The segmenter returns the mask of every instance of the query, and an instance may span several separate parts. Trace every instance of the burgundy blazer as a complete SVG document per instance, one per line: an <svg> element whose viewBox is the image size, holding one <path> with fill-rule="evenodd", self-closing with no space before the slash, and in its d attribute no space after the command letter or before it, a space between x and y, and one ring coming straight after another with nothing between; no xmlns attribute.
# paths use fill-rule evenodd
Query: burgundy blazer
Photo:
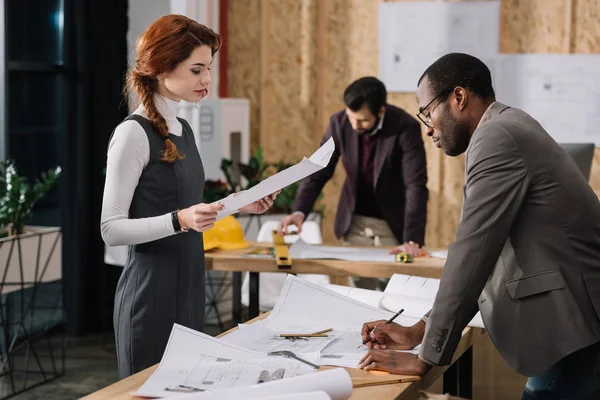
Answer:
<svg viewBox="0 0 600 400"><path fill-rule="evenodd" d="M382 129L375 134L379 136L375 158L375 193L377 202L384 218L399 242L413 241L420 244L424 244L428 190L426 186L427 181L426 158L420 126L417 120L401 109L387 103ZM327 167L304 179L297 192L293 209L308 215L324 185L333 176L340 155L347 175L339 201L335 221L335 234L338 239L343 237L349 230L356 204L356 196L359 168L359 136L352 128L344 109L333 115L321 144L333 137L336 148Z"/></svg>

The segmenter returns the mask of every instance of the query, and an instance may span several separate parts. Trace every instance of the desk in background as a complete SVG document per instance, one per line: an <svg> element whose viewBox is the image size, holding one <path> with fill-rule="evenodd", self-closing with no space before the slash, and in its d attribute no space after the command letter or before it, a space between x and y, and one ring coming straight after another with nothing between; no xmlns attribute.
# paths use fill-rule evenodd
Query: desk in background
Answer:
<svg viewBox="0 0 600 400"><path fill-rule="evenodd" d="M259 273L264 272L273 272L297 274L319 274L344 277L355 276L373 278L389 278L394 274L403 274L440 279L445 262L443 259L424 257L415 258L413 263L360 262L337 260L318 260L292 259L292 266L288 269L279 269L274 259L250 257L244 255L251 249L229 250L214 249L205 253L206 261L206 268L218 271L228 271L233 272L232 282L233 292L233 320L234 324L242 322L241 313L241 296L242 272L250 272L249 303L249 319L257 317L259 313ZM271 247L271 244L252 242L251 247Z"/></svg>

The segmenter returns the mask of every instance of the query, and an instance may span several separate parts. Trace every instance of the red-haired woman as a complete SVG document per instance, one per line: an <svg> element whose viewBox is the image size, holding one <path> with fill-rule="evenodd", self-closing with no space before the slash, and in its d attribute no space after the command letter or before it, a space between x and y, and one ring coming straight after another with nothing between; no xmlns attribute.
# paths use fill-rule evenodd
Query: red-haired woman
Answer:
<svg viewBox="0 0 600 400"><path fill-rule="evenodd" d="M140 98L141 105L114 130L109 146L101 223L102 237L109 246L129 245L128 259L118 283L115 300L114 318L119 374L120 379L144 369L160 361L174 323L202 331L205 305L205 275L202 233L214 225L222 204L202 204L205 179L203 166L190 125L176 115L179 101L197 102L206 96L211 82L210 65L221 44L220 37L210 29L184 16L168 14L154 22L144 33L138 42L136 63L128 78L128 87ZM251 213L263 213L273 204L274 194L240 210Z"/></svg>

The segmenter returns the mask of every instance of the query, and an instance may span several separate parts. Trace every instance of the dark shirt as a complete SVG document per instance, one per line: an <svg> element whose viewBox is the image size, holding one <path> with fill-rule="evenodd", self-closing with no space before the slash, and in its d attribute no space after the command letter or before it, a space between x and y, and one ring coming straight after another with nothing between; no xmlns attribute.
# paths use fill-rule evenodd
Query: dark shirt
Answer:
<svg viewBox="0 0 600 400"><path fill-rule="evenodd" d="M359 174L357 184L356 202L355 213L364 216L382 219L383 217L375 195L375 170L374 163L379 134L377 132L372 135L359 135Z"/></svg>

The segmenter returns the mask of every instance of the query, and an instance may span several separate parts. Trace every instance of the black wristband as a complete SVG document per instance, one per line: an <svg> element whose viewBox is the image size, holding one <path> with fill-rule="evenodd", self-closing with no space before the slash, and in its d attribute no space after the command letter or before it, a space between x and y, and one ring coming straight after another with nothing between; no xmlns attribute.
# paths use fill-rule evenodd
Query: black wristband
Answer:
<svg viewBox="0 0 600 400"><path fill-rule="evenodd" d="M171 218L173 226L175 232L179 232L183 230L182 229L178 219L178 214L177 216L178 211L175 211L171 213Z"/></svg>

